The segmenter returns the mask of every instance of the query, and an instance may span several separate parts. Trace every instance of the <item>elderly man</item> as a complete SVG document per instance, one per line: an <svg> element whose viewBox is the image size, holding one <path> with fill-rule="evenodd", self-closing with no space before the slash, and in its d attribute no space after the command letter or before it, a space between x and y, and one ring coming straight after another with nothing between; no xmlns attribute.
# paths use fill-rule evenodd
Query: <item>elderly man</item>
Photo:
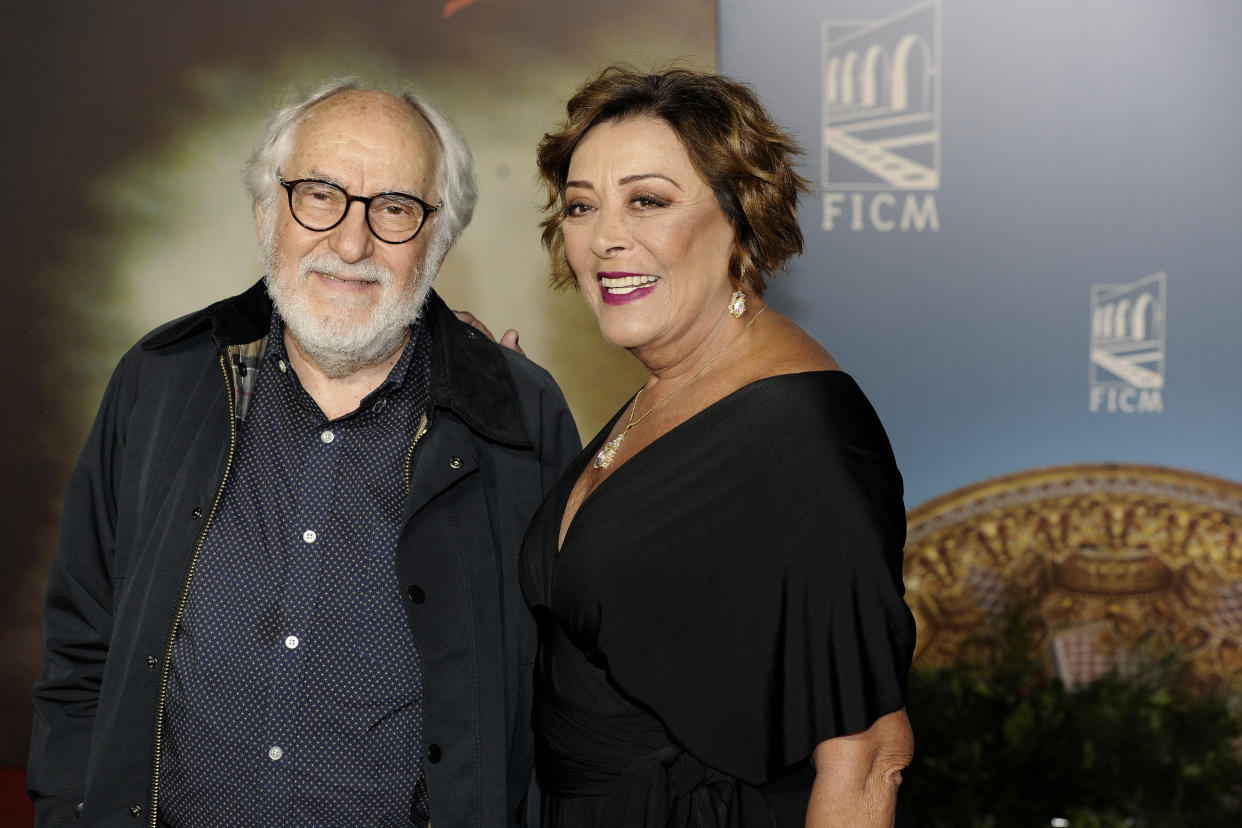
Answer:
<svg viewBox="0 0 1242 828"><path fill-rule="evenodd" d="M440 262L474 211L473 160L458 134L434 107L411 93L396 97L341 83L276 114L246 168L268 275L249 291L159 328L121 359L68 489L44 618L46 666L35 687L36 711L28 779L41 824L209 826L498 826L523 824L533 751L528 718L535 633L517 585L517 554L528 518L580 444L562 396L546 372L459 322L430 289Z"/></svg>

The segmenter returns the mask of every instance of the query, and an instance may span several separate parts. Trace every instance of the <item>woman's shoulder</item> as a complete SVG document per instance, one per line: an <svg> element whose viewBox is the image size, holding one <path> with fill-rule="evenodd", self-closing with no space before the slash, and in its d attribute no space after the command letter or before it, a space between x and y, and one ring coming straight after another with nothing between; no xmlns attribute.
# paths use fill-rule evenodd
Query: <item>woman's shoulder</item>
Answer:
<svg viewBox="0 0 1242 828"><path fill-rule="evenodd" d="M825 371L839 371L841 367L833 356L821 343L786 316L768 308L768 324L761 328L757 339L762 358L752 363L757 379L767 376Z"/></svg>
<svg viewBox="0 0 1242 828"><path fill-rule="evenodd" d="M856 445L887 447L887 437L872 405L861 388L822 344L790 319L770 309L765 315L772 319L757 338L748 376L739 386L734 400L754 422L763 424L765 439L777 441L846 442Z"/></svg>
<svg viewBox="0 0 1242 828"><path fill-rule="evenodd" d="M759 401L771 396L786 404L803 402L810 404L823 401L825 397L834 398L838 405L866 401L856 383L826 348L816 339L787 317L769 309L770 323L761 329L747 367L747 375L737 387Z"/></svg>
<svg viewBox="0 0 1242 828"><path fill-rule="evenodd" d="M852 376L839 368L816 368L775 373L758 378L738 389L732 397L741 408L747 409L764 424L765 432L783 431L788 436L808 430L826 435L825 426L862 421L869 424L877 420L874 408Z"/></svg>

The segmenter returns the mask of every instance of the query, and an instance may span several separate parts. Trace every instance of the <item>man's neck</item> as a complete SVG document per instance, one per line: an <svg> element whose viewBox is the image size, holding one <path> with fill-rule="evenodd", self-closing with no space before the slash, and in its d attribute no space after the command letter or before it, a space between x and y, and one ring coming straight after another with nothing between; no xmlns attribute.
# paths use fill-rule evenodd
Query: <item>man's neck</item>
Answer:
<svg viewBox="0 0 1242 828"><path fill-rule="evenodd" d="M363 399L383 383L400 357L409 339L408 334L394 351L381 362L362 367L345 376L335 377L327 375L315 361L308 356L286 326L284 332L284 341L291 365L303 387L316 403L327 418L333 420L355 411Z"/></svg>

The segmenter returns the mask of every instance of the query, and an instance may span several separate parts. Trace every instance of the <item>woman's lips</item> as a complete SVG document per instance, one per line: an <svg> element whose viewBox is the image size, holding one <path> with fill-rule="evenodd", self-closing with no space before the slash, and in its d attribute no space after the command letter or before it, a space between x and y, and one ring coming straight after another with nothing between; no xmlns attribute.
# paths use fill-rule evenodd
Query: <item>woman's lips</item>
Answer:
<svg viewBox="0 0 1242 828"><path fill-rule="evenodd" d="M611 305L621 305L640 300L651 293L659 282L658 277L642 274L623 272L605 272L597 274L603 301Z"/></svg>

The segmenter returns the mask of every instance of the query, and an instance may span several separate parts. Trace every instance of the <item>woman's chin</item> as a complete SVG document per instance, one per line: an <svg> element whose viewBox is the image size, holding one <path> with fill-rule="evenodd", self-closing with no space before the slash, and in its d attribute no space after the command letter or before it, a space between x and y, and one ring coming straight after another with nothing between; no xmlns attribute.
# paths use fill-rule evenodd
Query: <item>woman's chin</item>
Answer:
<svg viewBox="0 0 1242 828"><path fill-rule="evenodd" d="M644 326L639 326L622 322L614 318L610 319L606 312L599 320L600 331L603 338L612 345L629 350L641 347L652 339L652 332Z"/></svg>

